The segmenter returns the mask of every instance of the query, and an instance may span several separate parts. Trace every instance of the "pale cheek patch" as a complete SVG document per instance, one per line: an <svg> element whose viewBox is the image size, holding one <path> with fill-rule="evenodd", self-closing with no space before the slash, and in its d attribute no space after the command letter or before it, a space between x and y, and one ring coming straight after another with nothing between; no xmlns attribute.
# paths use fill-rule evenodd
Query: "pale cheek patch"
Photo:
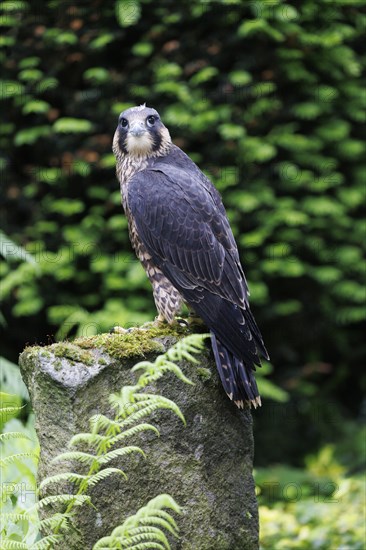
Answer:
<svg viewBox="0 0 366 550"><path fill-rule="evenodd" d="M141 156L149 154L152 150L153 146L153 141L149 133L146 133L138 137L130 135L127 135L126 142L126 148L129 154L136 155L141 155Z"/></svg>

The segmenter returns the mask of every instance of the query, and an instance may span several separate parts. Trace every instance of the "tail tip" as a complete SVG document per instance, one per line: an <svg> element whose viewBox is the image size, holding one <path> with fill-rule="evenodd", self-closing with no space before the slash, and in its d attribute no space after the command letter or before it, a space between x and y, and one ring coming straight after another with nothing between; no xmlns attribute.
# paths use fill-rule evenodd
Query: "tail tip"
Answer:
<svg viewBox="0 0 366 550"><path fill-rule="evenodd" d="M262 405L261 401L261 397L259 395L254 398L256 399L248 400L235 400L234 402L236 406L240 409L244 409L247 405L250 409L252 405L256 409ZM232 401L234 399L233 398L232 394L227 394Z"/></svg>

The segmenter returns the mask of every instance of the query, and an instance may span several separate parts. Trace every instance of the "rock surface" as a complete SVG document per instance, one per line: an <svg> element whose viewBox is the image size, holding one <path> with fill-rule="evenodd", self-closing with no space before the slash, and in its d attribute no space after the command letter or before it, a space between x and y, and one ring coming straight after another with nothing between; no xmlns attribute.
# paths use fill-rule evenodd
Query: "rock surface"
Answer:
<svg viewBox="0 0 366 550"><path fill-rule="evenodd" d="M97 539L107 535L119 524L158 494L169 493L184 510L176 519L180 528L180 540L171 540L172 548L178 550L254 550L258 548L258 511L252 475L253 443L251 414L249 410L239 411L226 396L219 381L212 354L208 350L199 356L200 365L181 363L184 373L196 384L191 387L170 374L157 381L154 391L175 401L185 416L186 426L170 411L159 412L145 420L157 426L161 434L159 438L151 432L138 435L127 443L142 447L147 457L133 455L116 460L108 466L120 467L128 474L128 480L113 476L101 481L90 493L95 507L85 506L78 510L72 529L58 548L72 550L92 548ZM135 383L138 374L131 373L131 367L142 359L141 352L152 362L158 354L176 341L177 335L159 335L155 332L136 330L130 335L103 335L74 342L55 344L44 348L40 347L27 348L20 357L21 372L29 391L36 418L36 428L41 446L39 481L50 475L65 471L65 465L50 462L53 457L66 450L68 442L73 435L89 429L88 419L91 415L110 411L107 397L125 385Z"/></svg>

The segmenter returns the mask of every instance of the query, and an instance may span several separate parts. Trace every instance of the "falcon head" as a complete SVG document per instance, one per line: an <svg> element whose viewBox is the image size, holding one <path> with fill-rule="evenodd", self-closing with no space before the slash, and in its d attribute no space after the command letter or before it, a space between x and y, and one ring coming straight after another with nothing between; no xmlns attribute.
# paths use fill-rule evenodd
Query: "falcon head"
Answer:
<svg viewBox="0 0 366 550"><path fill-rule="evenodd" d="M144 105L130 108L122 112L119 117L118 123L113 142L113 150L116 156L123 154L138 157L147 157L160 156L166 154L171 144L171 140L169 132L162 122L158 113L155 109L147 107Z"/></svg>

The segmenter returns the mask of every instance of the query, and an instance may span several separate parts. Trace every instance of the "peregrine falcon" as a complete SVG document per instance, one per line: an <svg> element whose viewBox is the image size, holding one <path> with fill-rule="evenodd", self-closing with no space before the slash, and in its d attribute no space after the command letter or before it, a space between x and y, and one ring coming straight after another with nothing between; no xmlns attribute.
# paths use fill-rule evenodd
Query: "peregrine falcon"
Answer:
<svg viewBox="0 0 366 550"><path fill-rule="evenodd" d="M269 359L262 337L250 309L248 299L249 291L234 238L218 191L192 160L178 147L173 144L168 130L164 125L155 109L142 105L125 110L120 114L113 142L113 151L116 158L116 172L121 186L122 202L127 217L131 243L151 282L159 320L173 323L184 302L201 318L210 330L213 353L224 390L240 409L245 403L256 406L262 404L253 372L260 363L259 356Z"/></svg>

